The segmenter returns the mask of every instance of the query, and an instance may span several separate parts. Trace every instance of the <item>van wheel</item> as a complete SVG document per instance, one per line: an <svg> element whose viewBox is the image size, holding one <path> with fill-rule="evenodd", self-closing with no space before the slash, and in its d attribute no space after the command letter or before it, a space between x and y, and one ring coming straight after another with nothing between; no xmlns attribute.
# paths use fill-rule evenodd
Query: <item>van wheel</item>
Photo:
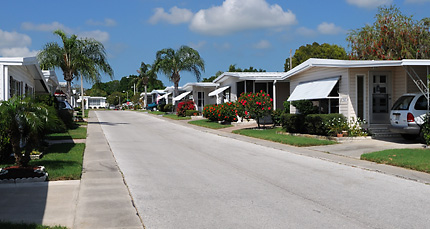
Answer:
<svg viewBox="0 0 430 229"><path fill-rule="evenodd" d="M407 140L415 140L418 136L419 135L409 134L401 134L402 137Z"/></svg>

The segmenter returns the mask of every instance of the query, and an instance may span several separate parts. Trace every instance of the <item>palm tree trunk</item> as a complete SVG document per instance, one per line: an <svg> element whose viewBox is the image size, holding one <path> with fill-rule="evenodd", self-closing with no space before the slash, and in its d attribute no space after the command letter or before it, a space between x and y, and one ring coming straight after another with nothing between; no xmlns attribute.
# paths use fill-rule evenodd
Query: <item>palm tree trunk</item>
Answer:
<svg viewBox="0 0 430 229"><path fill-rule="evenodd" d="M82 114L82 118L83 120L85 116L84 113L85 115L84 111L85 107L84 109L84 100L83 85L83 78L81 73L81 98Z"/></svg>
<svg viewBox="0 0 430 229"><path fill-rule="evenodd" d="M144 98L144 107L146 110L147 104L147 86L145 83L144 87L145 91Z"/></svg>

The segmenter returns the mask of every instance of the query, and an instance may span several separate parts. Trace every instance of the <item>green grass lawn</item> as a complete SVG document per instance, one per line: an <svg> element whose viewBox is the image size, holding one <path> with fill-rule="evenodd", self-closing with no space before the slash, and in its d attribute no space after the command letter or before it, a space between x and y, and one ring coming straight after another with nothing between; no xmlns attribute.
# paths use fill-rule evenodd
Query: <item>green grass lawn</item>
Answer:
<svg viewBox="0 0 430 229"><path fill-rule="evenodd" d="M45 137L48 139L53 140L74 139L86 139L87 133L87 127L84 127L80 125L77 128L73 129L69 129L67 132L63 133L57 133L49 134Z"/></svg>
<svg viewBox="0 0 430 229"><path fill-rule="evenodd" d="M372 161L378 163L387 164L407 168L428 173L430 173L430 150L426 149L389 149L391 150L386 150L369 153L361 155L361 159L366 160Z"/></svg>
<svg viewBox="0 0 430 229"><path fill-rule="evenodd" d="M158 115L162 115L167 114L165 112L157 111L148 111L148 114Z"/></svg>
<svg viewBox="0 0 430 229"><path fill-rule="evenodd" d="M67 227L59 226L48 226L37 224L16 223L15 223L0 221L0 228L15 229L67 229Z"/></svg>
<svg viewBox="0 0 430 229"><path fill-rule="evenodd" d="M192 118L188 116L184 117L178 116L175 114L166 114L162 116L168 118L175 120L188 120Z"/></svg>
<svg viewBox="0 0 430 229"><path fill-rule="evenodd" d="M189 123L195 125L204 127L214 129L220 129L234 126L230 124L224 125L226 124L221 124L217 122L210 121L207 119L202 119L200 120L196 120L188 122Z"/></svg>
<svg viewBox="0 0 430 229"><path fill-rule="evenodd" d="M239 134L251 137L263 139L290 145L302 147L310 146L325 145L336 144L336 142L328 140L323 140L307 137L287 135L276 133L282 131L282 128L278 128L268 129L246 129L236 130L232 132L238 134Z"/></svg>
<svg viewBox="0 0 430 229"><path fill-rule="evenodd" d="M34 160L29 161L30 166L44 166L49 175L48 177L50 181L61 180L79 180L81 176L82 171L83 155L85 148L85 144L83 143L73 144L75 143L64 143L60 144L55 144L48 147L43 156L42 159ZM6 167L14 165L12 164L4 164L0 166L1 167Z"/></svg>

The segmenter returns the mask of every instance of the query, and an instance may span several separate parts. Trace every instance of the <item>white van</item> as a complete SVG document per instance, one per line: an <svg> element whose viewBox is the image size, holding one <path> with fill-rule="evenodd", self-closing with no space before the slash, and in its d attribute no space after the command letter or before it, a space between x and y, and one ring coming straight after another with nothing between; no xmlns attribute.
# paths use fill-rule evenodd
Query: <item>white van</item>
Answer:
<svg viewBox="0 0 430 229"><path fill-rule="evenodd" d="M424 122L424 117L428 111L428 107L427 100L422 93L409 93L401 96L394 104L391 110L390 115L390 121L391 125L389 128L391 132L395 133L399 133L406 139L414 139L418 137L421 133L421 126Z"/></svg>

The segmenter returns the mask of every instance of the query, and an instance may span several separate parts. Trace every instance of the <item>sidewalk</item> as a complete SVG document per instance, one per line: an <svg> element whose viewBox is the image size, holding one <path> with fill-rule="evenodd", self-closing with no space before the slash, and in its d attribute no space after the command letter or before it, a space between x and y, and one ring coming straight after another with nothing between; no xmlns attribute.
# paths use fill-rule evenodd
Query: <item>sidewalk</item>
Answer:
<svg viewBox="0 0 430 229"><path fill-rule="evenodd" d="M52 226L59 225L77 229L94 228L144 228L135 208L127 187L95 114L91 114L89 120L86 144L86 148L84 153L83 172L81 180L41 182L33 183L0 184L0 205L2 209L0 213L0 219L9 222L42 224ZM56 143L73 142L69 140L61 141ZM79 140L75 142L85 142L85 140Z"/></svg>
<svg viewBox="0 0 430 229"><path fill-rule="evenodd" d="M74 224L74 228L143 228L143 225L139 217L136 209L134 208L130 194L105 137L95 113L92 113L88 121L87 143L84 156L83 172L79 191Z"/></svg>

